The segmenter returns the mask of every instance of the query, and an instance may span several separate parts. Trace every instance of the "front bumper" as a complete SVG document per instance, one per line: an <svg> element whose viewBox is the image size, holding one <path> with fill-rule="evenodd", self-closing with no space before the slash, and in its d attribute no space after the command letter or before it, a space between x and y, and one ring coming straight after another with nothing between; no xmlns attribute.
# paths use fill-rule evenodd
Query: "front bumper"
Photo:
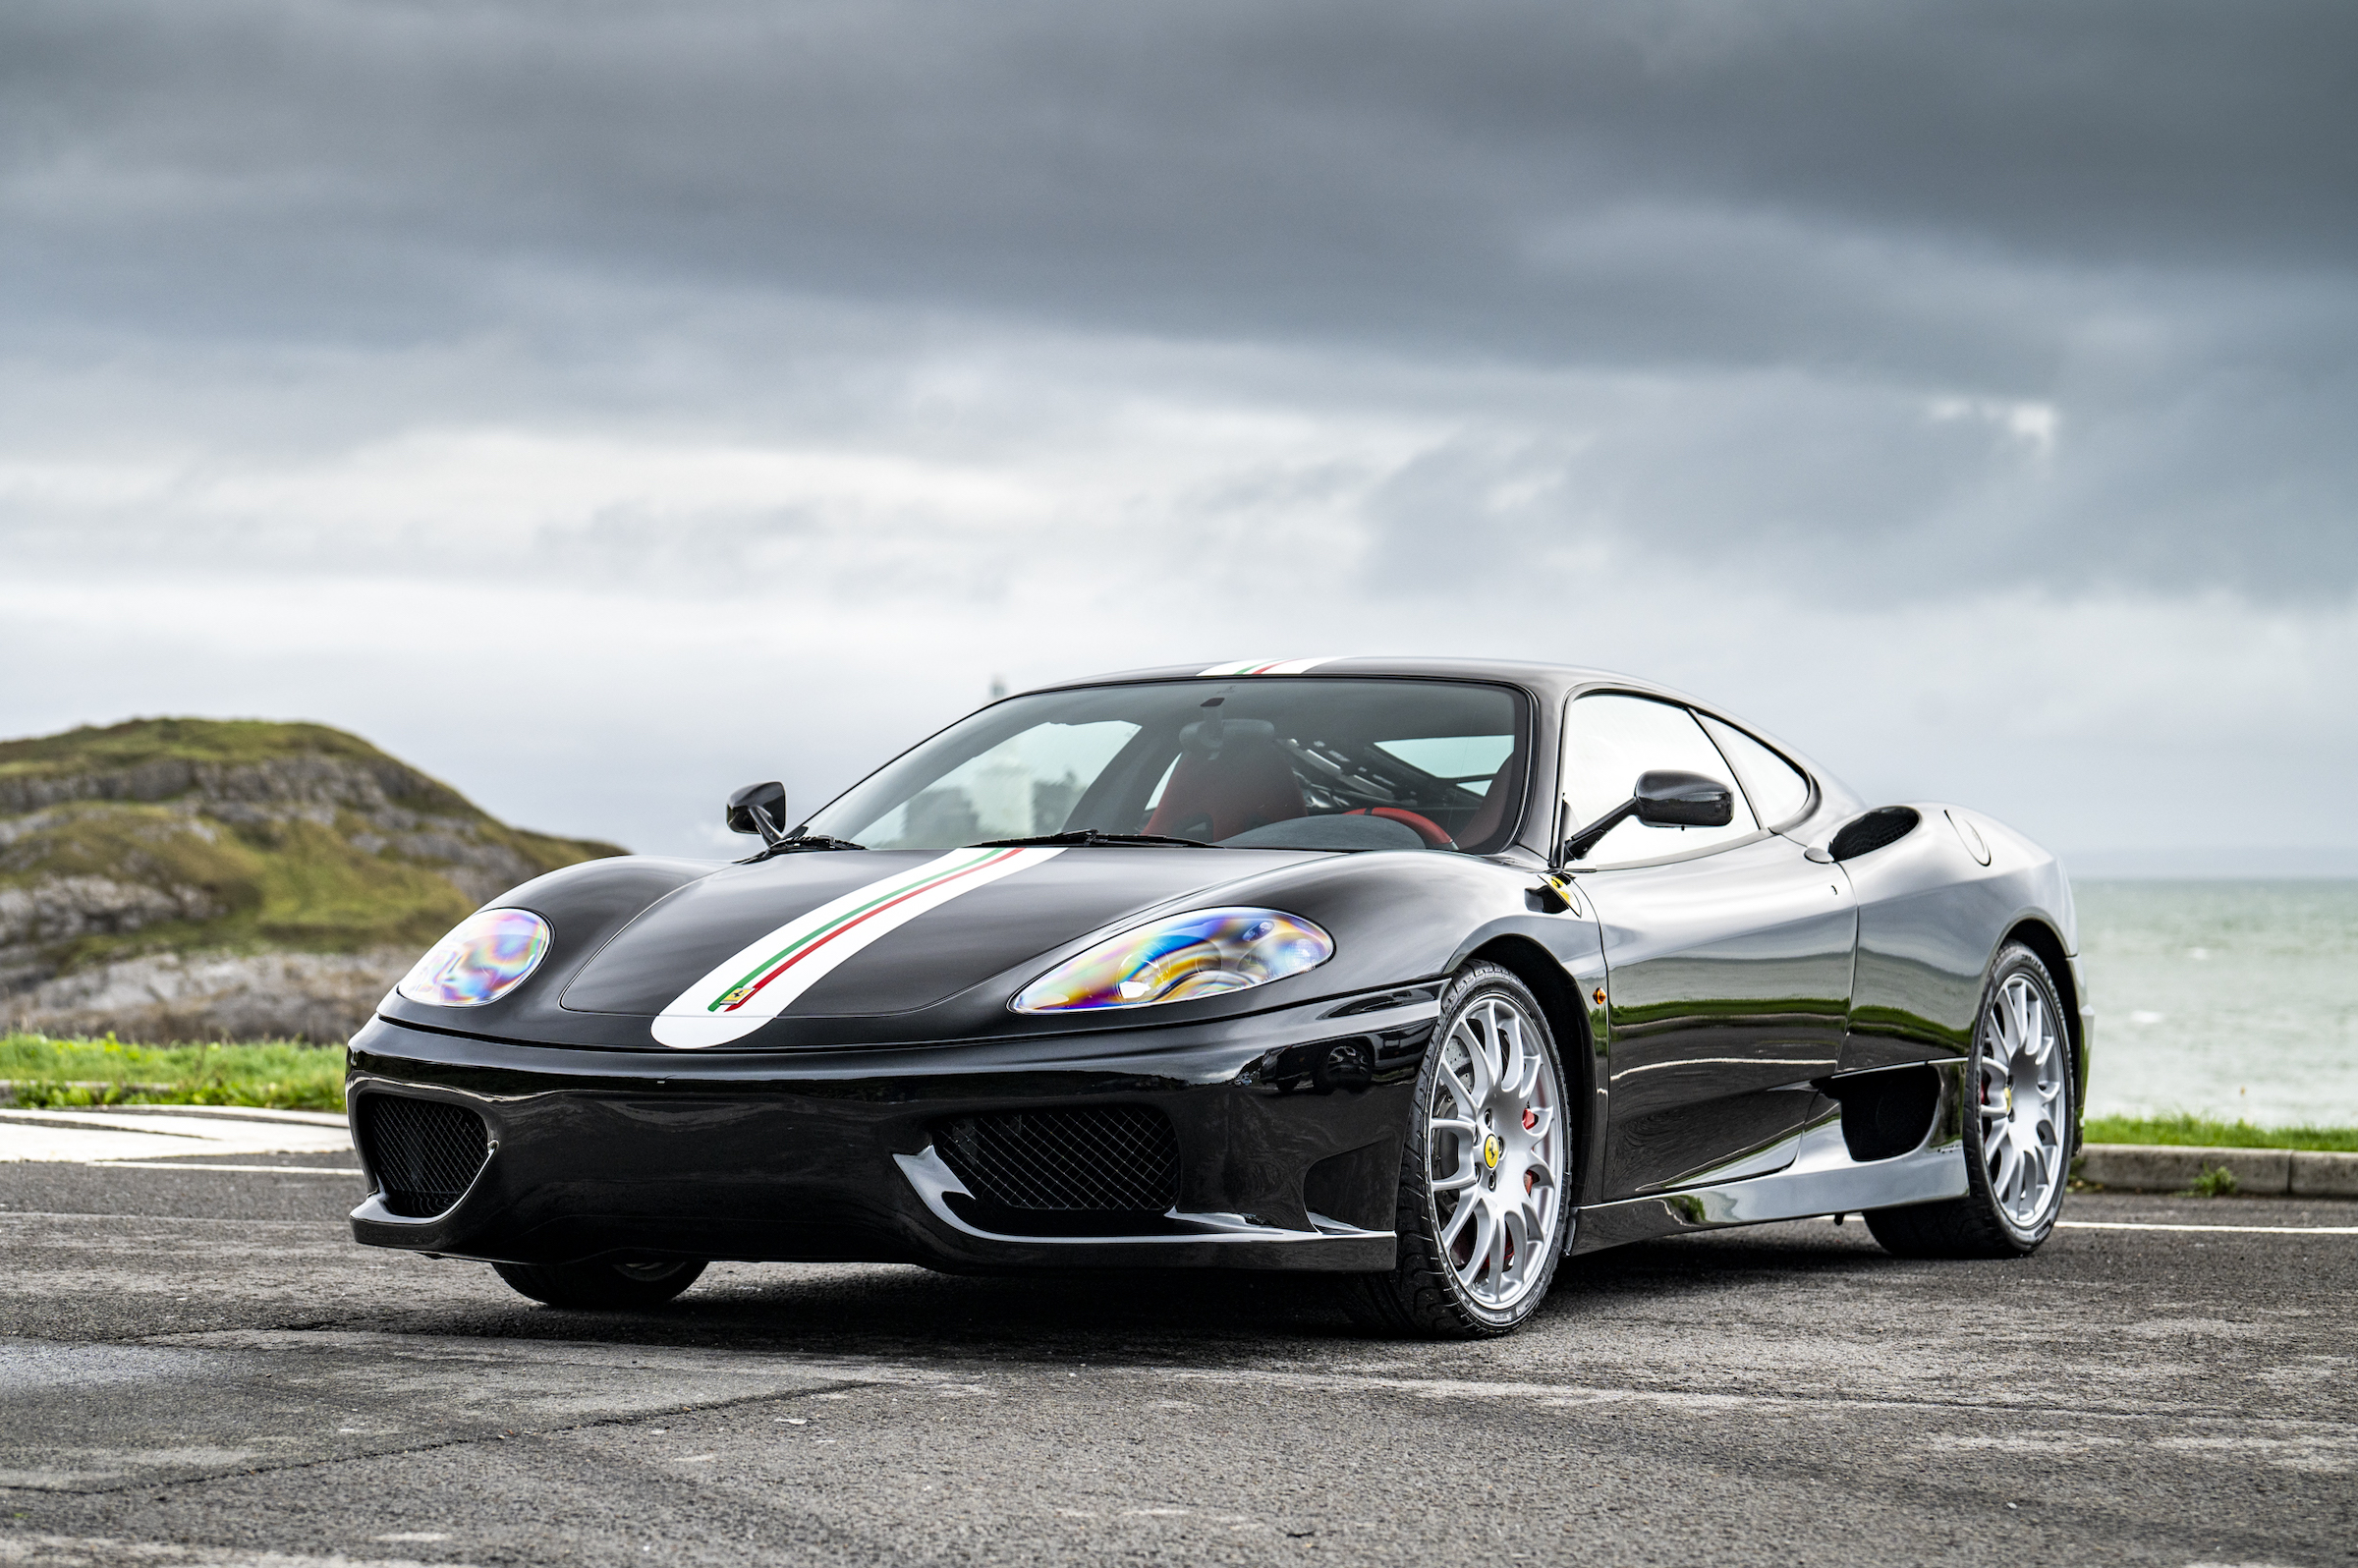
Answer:
<svg viewBox="0 0 2358 1568"><path fill-rule="evenodd" d="M1401 1140L1436 1007L1430 989L1191 1025L970 1044L730 1052L624 1051L512 1043L373 1020L351 1041L347 1095L392 1094L461 1103L484 1120L492 1150L473 1184L448 1210L426 1219L396 1215L376 1192L351 1215L356 1241L370 1245L527 1264L664 1257L749 1260L909 1261L951 1270L1164 1266L1383 1270L1394 1263L1393 1206ZM1179 1152L1178 1200L1148 1233L1129 1220L1107 1235L1088 1215L1045 1215L1038 1225L978 1217L961 1182L933 1147L950 1118L1096 1105L1153 1106L1169 1117Z"/></svg>

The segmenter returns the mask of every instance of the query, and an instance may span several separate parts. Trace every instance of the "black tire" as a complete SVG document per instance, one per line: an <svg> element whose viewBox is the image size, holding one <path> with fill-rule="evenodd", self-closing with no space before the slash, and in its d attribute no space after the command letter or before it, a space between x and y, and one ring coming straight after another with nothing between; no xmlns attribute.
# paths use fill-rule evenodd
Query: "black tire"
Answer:
<svg viewBox="0 0 2358 1568"><path fill-rule="evenodd" d="M498 1262L491 1265L502 1279L520 1294L554 1307L590 1310L625 1310L652 1308L671 1301L695 1283L706 1265L702 1260L634 1263L604 1261L562 1265L532 1265Z"/></svg>
<svg viewBox="0 0 2358 1568"><path fill-rule="evenodd" d="M2029 1256L2051 1234L2067 1187L2070 1152L2076 1121L2076 1086L2067 1018L2049 971L2032 949L2008 943L1994 962L1974 1025L1971 1054L1961 1080L1963 1094L1963 1156L1967 1166L1968 1193L1960 1199L1867 1211L1864 1217L1873 1236L1887 1251L1901 1257L1935 1259L2005 1259ZM1986 1144L1982 1090L1985 1037L2010 982L2020 980L2043 1003L2056 1037L2059 1083L2051 1119L2053 1175L2048 1192L2026 1223L2003 1203L1993 1185Z"/></svg>
<svg viewBox="0 0 2358 1568"><path fill-rule="evenodd" d="M1511 973L1490 963L1476 963L1461 971L1443 990L1432 1042L1426 1055L1404 1140L1396 1202L1397 1263L1390 1272L1351 1276L1342 1281L1342 1305L1360 1326L1389 1335L1457 1339L1491 1337L1512 1332L1527 1320L1544 1299L1560 1258L1565 1231L1563 1209L1572 1180L1572 1126L1562 1059L1544 1011L1527 986ZM1561 1175L1555 1188L1556 1223L1536 1260L1539 1273L1507 1307L1498 1310L1476 1299L1460 1279L1441 1238L1443 1217L1427 1170L1432 1149L1432 1106L1445 1046L1460 1020L1486 1000L1509 1001L1520 1014L1552 1078Z"/></svg>

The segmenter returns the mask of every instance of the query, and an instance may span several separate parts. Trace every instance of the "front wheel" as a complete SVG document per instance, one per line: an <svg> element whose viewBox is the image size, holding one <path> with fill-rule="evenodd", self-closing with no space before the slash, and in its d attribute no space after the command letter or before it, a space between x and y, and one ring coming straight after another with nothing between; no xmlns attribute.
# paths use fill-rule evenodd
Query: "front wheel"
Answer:
<svg viewBox="0 0 2358 1568"><path fill-rule="evenodd" d="M1482 962L1465 969L1444 990L1433 1043L1427 1053L1403 1153L1395 1214L1400 1259L1390 1273L1360 1276L1346 1285L1345 1304L1356 1320L1382 1331L1451 1338L1486 1337L1513 1331L1532 1315L1545 1295L1562 1248L1569 1139L1560 1056L1541 1007L1523 982L1503 968Z"/></svg>
<svg viewBox="0 0 2358 1568"><path fill-rule="evenodd" d="M2027 947L2011 943L1998 954L1976 1025L1972 1060L1965 1078L1964 1152L1969 1192L1953 1201L1868 1211L1865 1217L1871 1232L1886 1250L1903 1257L1991 1259L2025 1256L2040 1247L2054 1226L2067 1183L2074 1108L2074 1086L2063 1010L2051 977L2041 959Z"/></svg>
<svg viewBox="0 0 2358 1568"><path fill-rule="evenodd" d="M531 1265L497 1262L491 1266L506 1283L525 1296L555 1307L595 1310L645 1309L667 1303L690 1287L704 1270L704 1261L692 1260L643 1262L597 1262L556 1265Z"/></svg>

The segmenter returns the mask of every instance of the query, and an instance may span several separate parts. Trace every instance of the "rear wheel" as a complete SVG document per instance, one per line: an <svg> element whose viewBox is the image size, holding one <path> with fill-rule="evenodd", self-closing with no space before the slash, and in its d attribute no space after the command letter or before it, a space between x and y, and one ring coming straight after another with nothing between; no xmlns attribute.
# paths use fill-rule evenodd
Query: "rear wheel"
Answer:
<svg viewBox="0 0 2358 1568"><path fill-rule="evenodd" d="M521 1294L552 1306L595 1310L645 1309L664 1304L688 1289L706 1267L704 1261L692 1260L644 1262L596 1262L557 1265L492 1264L499 1276Z"/></svg>
<svg viewBox="0 0 2358 1568"><path fill-rule="evenodd" d="M2044 1242L2055 1223L2067 1182L2073 1112L2073 1083L2064 1015L2054 983L2043 962L2029 948L2011 943L1998 955L1975 1029L1973 1055L1965 1079L1964 1153L1969 1193L1953 1201L1869 1211L1864 1218L1880 1244L1901 1257L2004 1258L2028 1255Z"/></svg>
<svg viewBox="0 0 2358 1568"><path fill-rule="evenodd" d="M1560 1058L1544 1014L1529 989L1508 971L1488 963L1469 966L1445 988L1434 1041L1423 1068L1401 1166L1396 1210L1399 1261L1389 1273L1360 1276L1346 1285L1346 1305L1358 1321L1384 1331L1437 1337L1483 1337L1510 1332L1530 1316L1545 1295L1561 1252L1569 1136Z"/></svg>

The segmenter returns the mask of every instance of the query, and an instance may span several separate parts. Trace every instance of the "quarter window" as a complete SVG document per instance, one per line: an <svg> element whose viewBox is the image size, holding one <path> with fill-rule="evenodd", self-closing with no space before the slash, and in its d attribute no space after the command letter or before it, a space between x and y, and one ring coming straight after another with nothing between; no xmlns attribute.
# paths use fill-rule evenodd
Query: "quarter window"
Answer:
<svg viewBox="0 0 2358 1568"><path fill-rule="evenodd" d="M1686 707L1617 693L1577 698L1567 712L1564 780L1569 833L1600 817L1632 796L1638 776L1650 770L1678 770L1727 781L1729 765ZM1630 818L1613 828L1578 865L1594 868L1632 864L1679 855L1747 837L1759 827L1742 794L1736 795L1731 823L1717 828L1654 827Z"/></svg>
<svg viewBox="0 0 2358 1568"><path fill-rule="evenodd" d="M1761 821L1774 829L1791 824L1809 805L1812 788L1807 776L1786 759L1754 737L1708 715L1697 716L1727 758Z"/></svg>

